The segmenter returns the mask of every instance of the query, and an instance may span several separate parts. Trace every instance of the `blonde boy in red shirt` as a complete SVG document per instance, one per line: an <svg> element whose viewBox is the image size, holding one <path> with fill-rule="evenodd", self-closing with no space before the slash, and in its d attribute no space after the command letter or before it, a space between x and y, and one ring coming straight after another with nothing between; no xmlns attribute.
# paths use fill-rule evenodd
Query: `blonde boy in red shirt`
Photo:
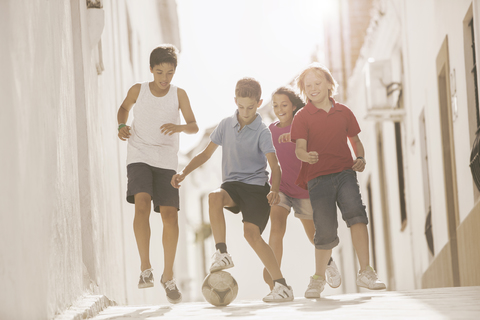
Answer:
<svg viewBox="0 0 480 320"><path fill-rule="evenodd" d="M379 280L376 273L369 264L368 221L364 205L361 198L356 172L361 172L365 169L364 148L358 136L360 129L353 112L346 106L337 102L333 98L338 85L327 68L316 62L304 70L297 79L297 86L308 102L306 106L297 112L292 124L291 140L296 143L296 155L303 163L296 183L303 188L308 189L313 210L313 218L316 230L314 239L316 270L315 275L311 277L310 284L304 296L311 298L318 298L326 283L324 275L332 250L340 242L337 233L337 205L342 213L342 217L351 231L352 240L360 265L360 269L357 275L357 285L373 290L386 289L385 284ZM351 143L357 159L353 160L347 140Z"/></svg>

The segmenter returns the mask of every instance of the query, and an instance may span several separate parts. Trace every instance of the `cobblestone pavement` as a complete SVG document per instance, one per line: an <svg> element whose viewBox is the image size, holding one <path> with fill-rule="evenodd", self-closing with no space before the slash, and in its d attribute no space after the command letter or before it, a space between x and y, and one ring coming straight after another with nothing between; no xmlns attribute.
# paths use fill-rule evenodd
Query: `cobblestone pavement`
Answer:
<svg viewBox="0 0 480 320"><path fill-rule="evenodd" d="M177 305L137 306L119 306L109 307L93 318L94 320L133 319L163 320L174 319L253 319L286 319L290 320L301 319L370 319L480 319L480 287L459 287L455 288L447 288L425 289L409 291L374 291L363 293L327 296L317 300L311 300L298 297L293 302L273 304L269 304L259 301L247 300L235 301L227 307L215 307L205 302L181 303Z"/></svg>

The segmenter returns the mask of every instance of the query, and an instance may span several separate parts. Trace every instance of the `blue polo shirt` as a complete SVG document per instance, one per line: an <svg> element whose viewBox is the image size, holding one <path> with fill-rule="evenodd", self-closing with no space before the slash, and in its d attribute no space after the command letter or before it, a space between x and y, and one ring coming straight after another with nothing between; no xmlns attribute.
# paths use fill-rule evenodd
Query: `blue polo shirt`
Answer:
<svg viewBox="0 0 480 320"><path fill-rule="evenodd" d="M267 163L266 154L275 152L272 140L271 132L263 122L261 116L257 113L256 119L250 124L245 126L240 130L240 124L237 117L238 111L237 109L233 116L223 119L215 129L210 136L211 141L216 144L222 146L222 176L223 182L235 181L250 184L263 186L268 180Z"/></svg>

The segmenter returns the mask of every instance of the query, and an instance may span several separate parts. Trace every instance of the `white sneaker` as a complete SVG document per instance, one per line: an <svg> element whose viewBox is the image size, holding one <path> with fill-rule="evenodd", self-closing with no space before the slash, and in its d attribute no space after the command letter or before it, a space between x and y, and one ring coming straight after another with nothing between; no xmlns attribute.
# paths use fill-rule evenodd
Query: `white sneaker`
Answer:
<svg viewBox="0 0 480 320"><path fill-rule="evenodd" d="M372 290L381 290L386 289L386 284L377 279L379 278L378 277L376 273L373 269L372 267L368 266L365 270L361 271L358 272L357 277L357 281L356 279L357 286L363 287Z"/></svg>
<svg viewBox="0 0 480 320"><path fill-rule="evenodd" d="M231 268L235 265L234 264L231 255L228 253L222 253L217 248L217 250L212 257L212 263L210 268L210 272L220 271L221 270Z"/></svg>
<svg viewBox="0 0 480 320"><path fill-rule="evenodd" d="M284 302L293 301L294 299L293 291L291 287L289 286L285 286L275 281L275 285L272 291L266 296L263 299L264 302Z"/></svg>
<svg viewBox="0 0 480 320"><path fill-rule="evenodd" d="M310 277L310 282L305 293L305 298L313 299L317 298L321 298L320 297L321 292L323 292L326 282L326 280L320 277L316 279L314 279L314 275Z"/></svg>
<svg viewBox="0 0 480 320"><path fill-rule="evenodd" d="M325 274L326 278L326 282L328 283L330 287L334 288L338 288L341 284L341 277L340 272L336 265L334 261L332 260L328 266L327 266Z"/></svg>

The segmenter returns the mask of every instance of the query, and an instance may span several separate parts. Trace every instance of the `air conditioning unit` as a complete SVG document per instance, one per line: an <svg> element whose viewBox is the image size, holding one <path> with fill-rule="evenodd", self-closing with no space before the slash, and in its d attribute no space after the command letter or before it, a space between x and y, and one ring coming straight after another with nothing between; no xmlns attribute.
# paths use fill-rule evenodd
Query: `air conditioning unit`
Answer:
<svg viewBox="0 0 480 320"><path fill-rule="evenodd" d="M392 71L391 60L378 60L380 61L369 60L365 69L365 79L367 106L367 118L373 118L377 120L386 120L401 121L403 118L404 110L398 107L398 103L402 89L401 83L392 81Z"/></svg>

